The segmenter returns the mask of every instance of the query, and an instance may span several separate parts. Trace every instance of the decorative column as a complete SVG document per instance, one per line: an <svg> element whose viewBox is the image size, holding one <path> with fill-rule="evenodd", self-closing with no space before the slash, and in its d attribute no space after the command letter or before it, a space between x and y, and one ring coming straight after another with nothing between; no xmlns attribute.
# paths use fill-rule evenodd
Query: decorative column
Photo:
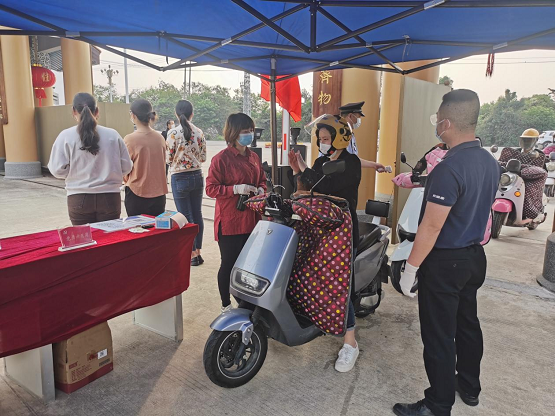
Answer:
<svg viewBox="0 0 555 416"><path fill-rule="evenodd" d="M385 165L390 164L397 159L397 153L400 151L397 148L397 142L400 108L401 86L402 75L396 73L384 72L383 75L382 98L380 118L380 136L378 156L378 161ZM391 182L392 176L383 174L377 176L376 193L376 198L385 201L391 201L395 185ZM405 76L434 83L438 83L439 77L439 65L432 68L407 75ZM398 64L402 69L407 70L431 63L436 61L420 61Z"/></svg>
<svg viewBox="0 0 555 416"><path fill-rule="evenodd" d="M362 124L358 129L354 130L358 151L358 156L362 159L376 161L377 155L377 145L379 114L380 92L380 72L361 69L343 69L343 76L341 94L341 105L355 102L366 101L362 110L365 116L362 119ZM376 171L373 169L362 169L362 176L359 188L358 203L358 209L364 209L367 199L374 199L375 189Z"/></svg>
<svg viewBox="0 0 555 416"><path fill-rule="evenodd" d="M75 95L81 92L93 93L93 87L92 74L90 45L80 41L62 38L61 43L65 99L66 104L71 104Z"/></svg>
<svg viewBox="0 0 555 416"><path fill-rule="evenodd" d="M42 176L41 171L41 165L38 160L37 143L35 125L35 112L30 60L29 39L25 36L1 36L3 64L6 99L5 105L8 110L8 124L3 126L6 158L5 169L6 179L22 179L38 177Z"/></svg>
<svg viewBox="0 0 555 416"><path fill-rule="evenodd" d="M2 123L0 121L0 172L5 170L4 163L5 165L6 159L5 147L4 140L4 136Z"/></svg>

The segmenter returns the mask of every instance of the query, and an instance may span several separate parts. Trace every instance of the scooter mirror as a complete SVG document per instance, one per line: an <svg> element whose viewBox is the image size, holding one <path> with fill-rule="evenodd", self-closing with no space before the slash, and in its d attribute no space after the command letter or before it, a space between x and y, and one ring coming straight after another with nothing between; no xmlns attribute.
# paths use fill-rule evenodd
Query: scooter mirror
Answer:
<svg viewBox="0 0 555 416"><path fill-rule="evenodd" d="M403 163L407 163L406 156L403 151L402 153L401 151L400 157L400 161Z"/></svg>
<svg viewBox="0 0 555 416"><path fill-rule="evenodd" d="M329 161L323 164L322 169L323 174L327 176L332 174L339 173L343 173L345 170L345 161L343 160L337 160L333 161Z"/></svg>
<svg viewBox="0 0 555 416"><path fill-rule="evenodd" d="M491 153L496 153L498 150L498 146L496 145L491 146L491 150L490 148Z"/></svg>

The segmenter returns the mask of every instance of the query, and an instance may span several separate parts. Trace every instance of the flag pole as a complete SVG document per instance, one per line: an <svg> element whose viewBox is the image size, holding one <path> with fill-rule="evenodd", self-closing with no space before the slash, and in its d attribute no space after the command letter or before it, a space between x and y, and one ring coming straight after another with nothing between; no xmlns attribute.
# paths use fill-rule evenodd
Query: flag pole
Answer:
<svg viewBox="0 0 555 416"><path fill-rule="evenodd" d="M278 181L278 168L277 164L278 160L277 155L277 128L276 105L276 59L272 57L271 62L270 89L270 94L271 98L270 103L270 110L271 116L270 120L271 134L272 167L272 180L275 185L279 184Z"/></svg>

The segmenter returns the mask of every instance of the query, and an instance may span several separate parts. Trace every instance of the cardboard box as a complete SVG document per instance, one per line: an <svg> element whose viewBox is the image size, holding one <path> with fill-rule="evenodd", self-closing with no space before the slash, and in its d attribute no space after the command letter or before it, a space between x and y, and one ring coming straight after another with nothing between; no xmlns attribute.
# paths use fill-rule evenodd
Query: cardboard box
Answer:
<svg viewBox="0 0 555 416"><path fill-rule="evenodd" d="M113 370L113 350L111 332L107 322L104 322L72 337L67 340L53 344L53 352L55 383L55 387L67 393L75 391Z"/></svg>

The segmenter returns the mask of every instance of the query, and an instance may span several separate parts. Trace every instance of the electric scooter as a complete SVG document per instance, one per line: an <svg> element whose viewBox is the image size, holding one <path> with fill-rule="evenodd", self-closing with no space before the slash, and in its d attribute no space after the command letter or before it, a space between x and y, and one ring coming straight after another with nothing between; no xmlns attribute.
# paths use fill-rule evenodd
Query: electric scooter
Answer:
<svg viewBox="0 0 555 416"><path fill-rule="evenodd" d="M534 219L523 219L523 212L524 201L526 193L524 180L520 177L521 166L521 162L515 159L512 159L507 163L506 172L501 175L499 186L492 208L493 212L492 237L495 239L499 237L502 226L521 227L526 227L531 230L536 229L538 225L545 221L547 214L546 212L547 198L545 194L542 195L542 210L538 216Z"/></svg>
<svg viewBox="0 0 555 416"><path fill-rule="evenodd" d="M555 152L551 152L549 156L549 162L546 163L546 167L548 172L548 176L544 188L544 192L546 196L551 198L555 196Z"/></svg>
<svg viewBox="0 0 555 416"><path fill-rule="evenodd" d="M206 342L203 358L206 373L212 382L223 387L232 388L246 384L256 375L264 363L270 338L288 346L297 346L307 343L324 334L309 318L295 313L288 301L286 293L296 254L299 237L291 224L300 219L286 210L281 198L272 185L265 210L268 219L259 221L251 234L233 268L230 281L230 292L239 302L240 307L223 313L211 323L213 331ZM355 292L356 298L355 309L358 316L371 314L379 305L381 300L381 282L387 282L389 272L386 253L390 228L379 224L379 217L388 217L389 204L376 201L368 201L365 213L375 216L375 221L361 238L354 264L356 276ZM345 171L344 160L326 162L322 168L325 176Z"/></svg>
<svg viewBox="0 0 555 416"><path fill-rule="evenodd" d="M396 231L400 243L391 256L391 282L393 286L398 292L402 293L400 285L401 274L410 255L418 227L419 219L424 196L424 191L427 175L421 174L408 164L404 153L402 152L400 156L400 161L410 167L412 171L411 180L414 184L418 184L420 186L412 189L399 218ZM411 291L416 292L418 285L418 280L416 279Z"/></svg>

